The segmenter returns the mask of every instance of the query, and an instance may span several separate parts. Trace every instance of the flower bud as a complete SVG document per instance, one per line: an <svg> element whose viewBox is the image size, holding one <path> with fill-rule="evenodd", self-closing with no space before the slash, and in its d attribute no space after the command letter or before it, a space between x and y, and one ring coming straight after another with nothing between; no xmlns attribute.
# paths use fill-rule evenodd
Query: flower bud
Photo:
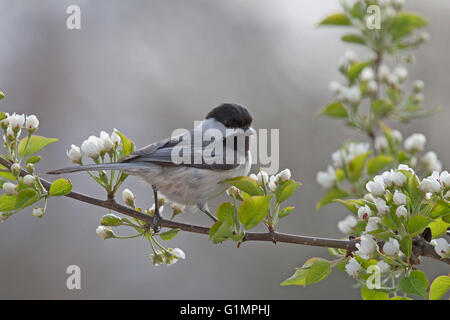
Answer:
<svg viewBox="0 0 450 320"><path fill-rule="evenodd" d="M35 168L34 164L33 163L29 163L26 165L26 169L27 167L28 172L33 173Z"/></svg>
<svg viewBox="0 0 450 320"><path fill-rule="evenodd" d="M10 169L12 173L16 175L20 173L21 169L21 166L17 163L13 163L15 164L11 165Z"/></svg>
<svg viewBox="0 0 450 320"><path fill-rule="evenodd" d="M122 197L124 202L128 205L133 207L134 206L135 198L134 194L128 189L124 189L122 193Z"/></svg>
<svg viewBox="0 0 450 320"><path fill-rule="evenodd" d="M122 142L121 137L117 134L116 129L114 129L112 134L111 135L111 140L116 147Z"/></svg>
<svg viewBox="0 0 450 320"><path fill-rule="evenodd" d="M26 119L25 126L27 130L31 133L37 130L39 125L39 121L37 117L34 115L29 115L31 116L27 116Z"/></svg>
<svg viewBox="0 0 450 320"><path fill-rule="evenodd" d="M409 152L419 152L423 151L426 143L426 138L423 134L415 133L414 133L404 141L404 148Z"/></svg>
<svg viewBox="0 0 450 320"><path fill-rule="evenodd" d="M226 190L226 194L231 197L241 198L239 197L241 197L240 192L240 190L234 186L232 186Z"/></svg>
<svg viewBox="0 0 450 320"><path fill-rule="evenodd" d="M358 210L358 217L361 219L366 219L370 216L372 215L371 209L366 205L365 206L361 206Z"/></svg>
<svg viewBox="0 0 450 320"><path fill-rule="evenodd" d="M350 276L354 277L358 276L361 266L354 258L350 258L348 263L345 266L345 270Z"/></svg>
<svg viewBox="0 0 450 320"><path fill-rule="evenodd" d="M104 226L98 226L96 230L97 235L106 240L107 239L112 238L115 236L111 228Z"/></svg>
<svg viewBox="0 0 450 320"><path fill-rule="evenodd" d="M44 215L44 209L42 209L44 208L34 207L32 211L32 216L38 218L42 218Z"/></svg>
<svg viewBox="0 0 450 320"><path fill-rule="evenodd" d="M403 205L399 206L396 210L396 214L398 218L403 217L407 217L408 212L405 206Z"/></svg>
<svg viewBox="0 0 450 320"><path fill-rule="evenodd" d="M81 151L79 147L73 144L72 144L70 149L66 151L67 156L71 162L79 164L81 164L82 156Z"/></svg>
<svg viewBox="0 0 450 320"><path fill-rule="evenodd" d="M383 247L383 251L386 255L391 256L392 256L396 255L399 251L400 247L398 242L397 240L393 238L389 238L389 240L385 243Z"/></svg>
<svg viewBox="0 0 450 320"><path fill-rule="evenodd" d="M379 269L381 274L389 272L391 268L390 265L383 261L379 261L376 265Z"/></svg>
<svg viewBox="0 0 450 320"><path fill-rule="evenodd" d="M406 195L401 192L397 190L394 192L393 199L394 204L399 205L406 205L407 201L407 199Z"/></svg>
<svg viewBox="0 0 450 320"><path fill-rule="evenodd" d="M431 243L434 247L435 251L439 256L444 257L449 251L449 243L443 238L439 238L431 241Z"/></svg>
<svg viewBox="0 0 450 320"><path fill-rule="evenodd" d="M82 143L81 148L82 151L91 158L95 160L100 156L100 143L98 138L94 136L90 136L89 138Z"/></svg>
<svg viewBox="0 0 450 320"><path fill-rule="evenodd" d="M12 195L16 195L17 194L16 187L18 187L14 184L9 182L7 182L3 184L3 190L4 190L6 194Z"/></svg>
<svg viewBox="0 0 450 320"><path fill-rule="evenodd" d="M290 179L291 177L291 171L288 169L284 169L284 170L277 174L277 177L278 181L283 182L284 182Z"/></svg>
<svg viewBox="0 0 450 320"><path fill-rule="evenodd" d="M32 175L26 175L23 179L23 183L26 185L31 186L33 185L35 181L35 177Z"/></svg>
<svg viewBox="0 0 450 320"><path fill-rule="evenodd" d="M347 234L353 231L353 228L357 225L357 221L355 217L351 215L348 215L345 219L338 222L338 228L342 233Z"/></svg>
<svg viewBox="0 0 450 320"><path fill-rule="evenodd" d="M108 153L112 151L114 147L114 144L109 135L109 134L103 131L100 134L100 139L102 142L104 151L105 151Z"/></svg>

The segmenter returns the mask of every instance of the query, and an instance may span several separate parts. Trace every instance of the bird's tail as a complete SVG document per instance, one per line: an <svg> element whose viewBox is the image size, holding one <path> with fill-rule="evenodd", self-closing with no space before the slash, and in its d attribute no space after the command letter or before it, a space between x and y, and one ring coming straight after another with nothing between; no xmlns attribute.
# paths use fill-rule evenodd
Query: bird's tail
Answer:
<svg viewBox="0 0 450 320"><path fill-rule="evenodd" d="M62 174L78 172L87 171L113 170L119 170L136 169L141 165L137 163L107 163L105 164L96 164L76 166L68 167L47 172L47 174L55 175Z"/></svg>

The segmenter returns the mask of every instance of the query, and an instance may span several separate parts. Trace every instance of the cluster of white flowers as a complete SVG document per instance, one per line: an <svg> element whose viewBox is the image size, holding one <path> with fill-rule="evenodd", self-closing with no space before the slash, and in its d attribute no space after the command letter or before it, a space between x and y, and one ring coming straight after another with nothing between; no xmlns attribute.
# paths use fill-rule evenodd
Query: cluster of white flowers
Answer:
<svg viewBox="0 0 450 320"><path fill-rule="evenodd" d="M288 181L291 177L291 172L289 169L285 169L283 170L277 174L269 176L265 171L261 170L256 174L250 174L249 177L250 178L258 182L259 185L262 186L267 187L270 191L274 192L280 183L282 183ZM229 190L228 194L231 195L230 191L231 192L233 192L233 189Z"/></svg>
<svg viewBox="0 0 450 320"><path fill-rule="evenodd" d="M39 126L39 122L38 118L34 115L30 115L26 116L23 114L18 114L14 113L11 115L6 112L6 118L0 121L0 127L3 128L4 132L5 133L3 137L4 141L10 141L17 137L21 134L21 130L24 129L28 130L29 133L33 133L37 130Z"/></svg>
<svg viewBox="0 0 450 320"><path fill-rule="evenodd" d="M153 263L154 267L162 264L171 265L175 263L180 259L185 259L186 255L185 254L181 249L177 248L171 249L173 248L170 248L163 252L157 250L154 254L150 255L150 258L152 258Z"/></svg>
<svg viewBox="0 0 450 320"><path fill-rule="evenodd" d="M341 168L348 163L358 156L369 151L370 145L369 143L350 142L346 145L340 149L332 153L331 157L333 166L328 166L327 171L318 171L316 178L317 182L322 186L327 189L331 188L335 184L336 178L335 168Z"/></svg>
<svg viewBox="0 0 450 320"><path fill-rule="evenodd" d="M81 144L81 148L73 144L69 150L67 150L67 157L74 163L81 164L82 158L81 151L91 158L95 160L107 153L111 153L121 143L121 139L117 132L115 128L110 136L105 130L100 133L100 137L92 136L87 139Z"/></svg>

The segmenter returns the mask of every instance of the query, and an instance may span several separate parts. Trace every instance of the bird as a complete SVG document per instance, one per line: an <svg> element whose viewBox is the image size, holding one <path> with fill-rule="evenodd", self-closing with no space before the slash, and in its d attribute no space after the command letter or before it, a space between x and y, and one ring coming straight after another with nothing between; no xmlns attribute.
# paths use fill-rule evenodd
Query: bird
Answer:
<svg viewBox="0 0 450 320"><path fill-rule="evenodd" d="M151 186L155 202L155 211L152 227L155 232L159 231L159 223L162 218L159 211L158 200L158 193L170 200L186 206L195 206L202 212L209 216L216 223L216 218L209 210L208 201L225 192L229 187L225 180L241 176L247 176L251 168L250 137L257 133L251 126L253 119L246 107L235 103L223 103L208 112L205 118L193 129L182 134L158 141L135 151L113 163L94 164L69 167L51 171L46 173L54 175L86 171L119 170L129 175L136 176Z"/></svg>

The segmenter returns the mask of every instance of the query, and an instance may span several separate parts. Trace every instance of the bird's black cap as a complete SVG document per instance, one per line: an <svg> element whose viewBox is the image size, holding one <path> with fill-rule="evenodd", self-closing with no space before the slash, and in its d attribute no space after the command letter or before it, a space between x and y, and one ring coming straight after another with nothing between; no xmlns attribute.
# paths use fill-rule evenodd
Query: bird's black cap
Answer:
<svg viewBox="0 0 450 320"><path fill-rule="evenodd" d="M207 114L206 119L212 118L221 123L228 128L246 128L250 127L253 120L249 112L246 107L236 104L229 103L225 103L218 106L213 109Z"/></svg>

